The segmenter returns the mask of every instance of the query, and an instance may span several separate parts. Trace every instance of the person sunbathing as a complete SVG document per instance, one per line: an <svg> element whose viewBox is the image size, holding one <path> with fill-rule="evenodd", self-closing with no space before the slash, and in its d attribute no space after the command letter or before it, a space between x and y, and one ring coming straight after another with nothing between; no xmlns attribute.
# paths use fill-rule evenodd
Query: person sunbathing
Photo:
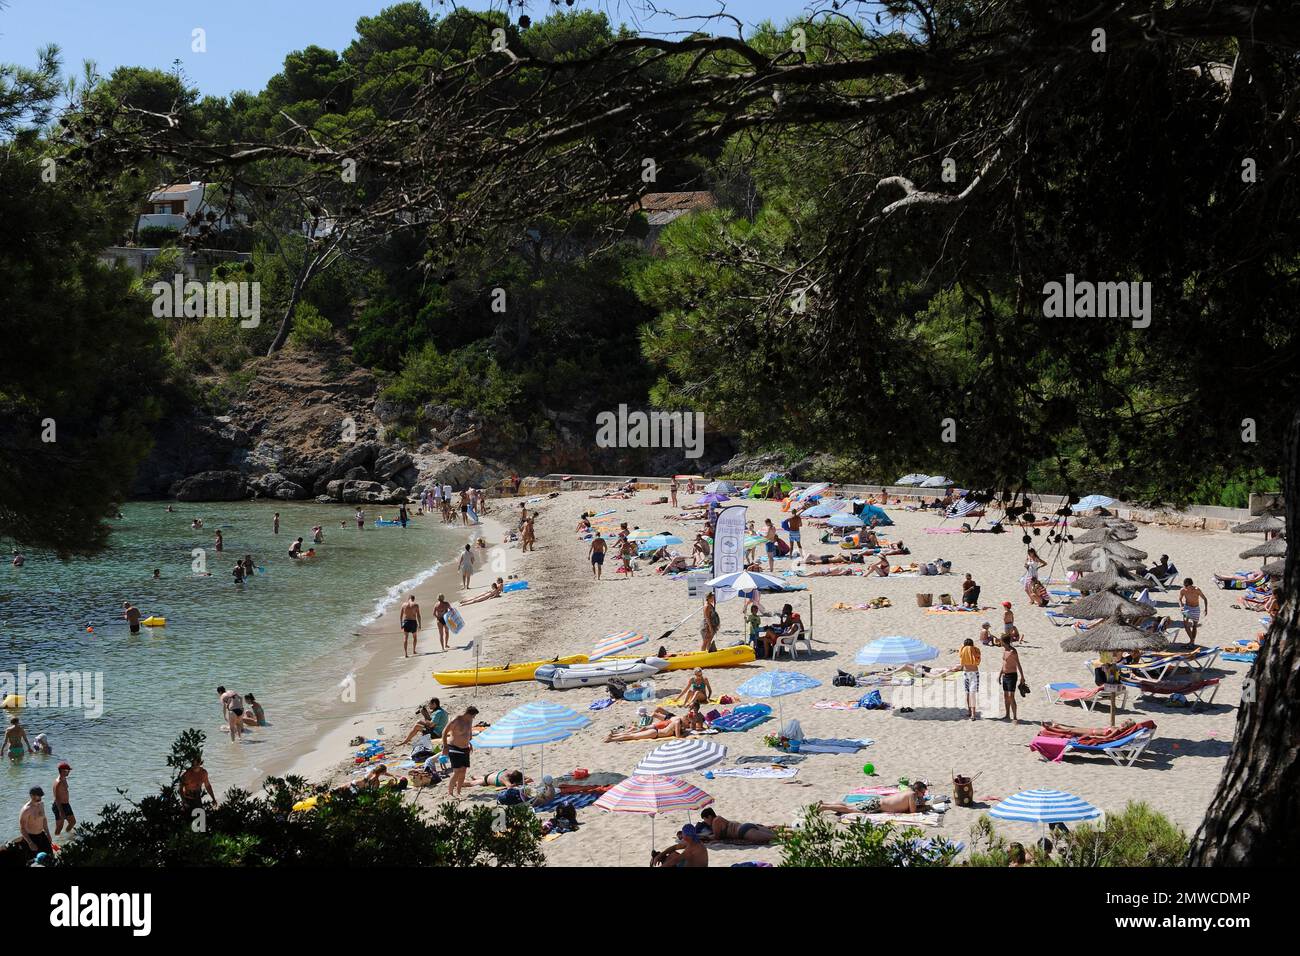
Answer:
<svg viewBox="0 0 1300 956"><path fill-rule="evenodd" d="M784 828L780 827L772 827L751 823L741 823L724 819L710 808L705 808L701 813L702 825L699 832L700 842L739 842L760 845L772 843Z"/></svg>
<svg viewBox="0 0 1300 956"><path fill-rule="evenodd" d="M519 784L529 784L533 782L532 778L523 777L522 772L509 769L503 769L498 771L486 773L481 777L477 775L471 778L466 778L464 786L504 788L512 784L511 774L519 773Z"/></svg>
<svg viewBox="0 0 1300 956"><path fill-rule="evenodd" d="M671 737L687 737L687 727L684 718L679 716L668 719L656 720L644 729L619 732L613 731L605 738L605 742L623 742Z"/></svg>
<svg viewBox="0 0 1300 956"><path fill-rule="evenodd" d="M867 569L869 573L873 573L881 577L885 577L889 575L890 571L890 563L885 555L881 555L876 563L869 565Z"/></svg>
<svg viewBox="0 0 1300 956"><path fill-rule="evenodd" d="M863 813L863 814L882 813L916 813L925 811L925 796L928 786L924 781L916 781L905 791L901 793L882 795L868 795L862 802L850 804L821 801L818 805L818 811L835 813L839 815Z"/></svg>
<svg viewBox="0 0 1300 956"><path fill-rule="evenodd" d="M488 592L473 598L459 602L461 606L479 603L491 599L500 597L503 593L504 586L504 582L502 578L498 578L491 586Z"/></svg>
<svg viewBox="0 0 1300 956"><path fill-rule="evenodd" d="M712 693L711 684L703 674L701 668L696 668L684 689L676 695L676 699L686 706L708 703Z"/></svg>

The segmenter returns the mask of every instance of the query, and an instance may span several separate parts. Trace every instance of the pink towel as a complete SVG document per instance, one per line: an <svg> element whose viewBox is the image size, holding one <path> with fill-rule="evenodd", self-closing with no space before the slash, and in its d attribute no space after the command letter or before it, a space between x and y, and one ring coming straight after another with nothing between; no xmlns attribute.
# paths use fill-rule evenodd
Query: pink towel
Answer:
<svg viewBox="0 0 1300 956"><path fill-rule="evenodd" d="M1067 738L1039 735L1030 743L1029 748L1033 751L1038 753L1045 759L1055 762L1060 762L1063 754L1070 741Z"/></svg>
<svg viewBox="0 0 1300 956"><path fill-rule="evenodd" d="M1058 692L1058 698L1061 700L1072 701L1089 699L1099 693L1100 688L1095 686L1091 688L1086 688L1063 689Z"/></svg>

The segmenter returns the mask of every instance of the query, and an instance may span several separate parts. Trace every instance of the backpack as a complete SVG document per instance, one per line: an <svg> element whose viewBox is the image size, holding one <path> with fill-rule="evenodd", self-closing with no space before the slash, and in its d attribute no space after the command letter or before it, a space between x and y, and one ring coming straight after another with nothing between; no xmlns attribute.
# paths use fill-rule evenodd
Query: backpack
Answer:
<svg viewBox="0 0 1300 956"><path fill-rule="evenodd" d="M620 678L612 677L607 682L607 689L611 698L619 700L624 699L627 687L627 683Z"/></svg>
<svg viewBox="0 0 1300 956"><path fill-rule="evenodd" d="M885 709L887 706L884 702L878 690L872 690L859 699L858 706L863 709Z"/></svg>
<svg viewBox="0 0 1300 956"><path fill-rule="evenodd" d="M838 670L832 681L833 686L856 686L856 677L842 670Z"/></svg>

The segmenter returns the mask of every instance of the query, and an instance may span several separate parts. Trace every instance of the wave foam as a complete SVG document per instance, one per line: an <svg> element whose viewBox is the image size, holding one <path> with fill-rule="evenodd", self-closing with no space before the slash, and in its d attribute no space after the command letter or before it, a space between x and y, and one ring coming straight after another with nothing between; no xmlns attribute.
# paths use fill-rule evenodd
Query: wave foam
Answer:
<svg viewBox="0 0 1300 956"><path fill-rule="evenodd" d="M372 609L371 613L362 618L360 622L360 626L367 626L374 623L399 602L403 594L407 593L430 578L443 566L439 563L435 563L432 567L420 572L414 576L389 588L384 596L377 601Z"/></svg>

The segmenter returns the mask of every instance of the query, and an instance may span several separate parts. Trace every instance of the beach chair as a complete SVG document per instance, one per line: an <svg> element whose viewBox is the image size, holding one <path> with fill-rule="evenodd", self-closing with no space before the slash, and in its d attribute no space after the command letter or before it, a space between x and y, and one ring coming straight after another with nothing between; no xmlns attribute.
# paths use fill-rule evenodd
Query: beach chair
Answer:
<svg viewBox="0 0 1300 956"><path fill-rule="evenodd" d="M1117 766L1130 767L1140 758L1155 737L1154 729L1150 727L1139 727L1129 734L1109 742L1098 744L1082 744L1073 739L1067 743L1061 756L1073 753L1102 753L1109 757Z"/></svg>
<svg viewBox="0 0 1300 956"><path fill-rule="evenodd" d="M783 651L787 652L793 660L797 659L797 643L799 636L797 630L778 637L772 648L772 659L775 660L779 655Z"/></svg>
<svg viewBox="0 0 1300 956"><path fill-rule="evenodd" d="M1198 709L1202 706L1212 704L1220 683L1220 678L1197 678L1186 681L1165 681L1161 682L1141 681L1130 684L1139 691L1138 698L1150 696L1155 697L1178 694L1195 698L1194 708ZM1209 692L1208 697L1204 696L1207 688Z"/></svg>
<svg viewBox="0 0 1300 956"><path fill-rule="evenodd" d="M1109 702L1112 695L1103 685L1084 687L1072 682L1054 682L1046 685L1046 691L1049 701L1054 704L1078 703L1085 711L1095 710L1102 701ZM1116 708L1123 708L1127 706L1127 688L1121 684L1119 690L1114 693Z"/></svg>
<svg viewBox="0 0 1300 956"><path fill-rule="evenodd" d="M1150 587L1154 590L1165 592L1177 585L1178 572L1176 568L1171 565L1169 574L1162 578L1149 571L1143 575L1144 580L1150 582Z"/></svg>

